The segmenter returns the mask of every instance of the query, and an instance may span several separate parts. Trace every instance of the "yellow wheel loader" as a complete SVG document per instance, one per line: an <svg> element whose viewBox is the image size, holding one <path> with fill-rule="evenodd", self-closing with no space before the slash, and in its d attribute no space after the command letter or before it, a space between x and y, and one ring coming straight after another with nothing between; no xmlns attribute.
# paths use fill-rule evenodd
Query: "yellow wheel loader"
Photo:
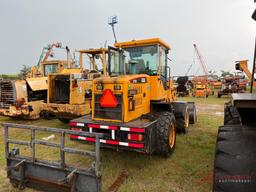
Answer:
<svg viewBox="0 0 256 192"><path fill-rule="evenodd" d="M92 80L102 75L106 74L106 57L107 49L101 48L97 49L81 50L79 51L80 57L80 68L76 69L65 69L60 73L57 74L53 73L48 76L48 97L47 102L44 106L44 111L54 115L60 120L67 123L72 119L85 115L89 114L91 110ZM88 55L90 62L90 69L83 70L83 55ZM103 68L102 72L96 71L97 66L96 61L99 58Z"/></svg>
<svg viewBox="0 0 256 192"><path fill-rule="evenodd" d="M47 60L49 56L52 52L53 47L61 48L61 43L55 43L48 47L46 52L42 52L40 59L37 66L32 67L31 72L28 77L23 80L0 80L0 115L16 118L29 119L38 119L40 116L42 114L47 118L52 118L52 116L46 113L42 113L43 112L43 103L47 101L47 75L51 73L58 73L70 65L71 61L59 60ZM69 50L66 46L67 55L70 55Z"/></svg>
<svg viewBox="0 0 256 192"><path fill-rule="evenodd" d="M170 46L159 38L152 38L154 39L136 40L125 42L117 43L112 47L108 47L108 70L109 76L104 76L93 80L92 89L92 114L75 119L70 122L71 129L79 131L83 130L92 133L104 133L104 137L100 141L103 147L130 150L150 154L154 152L166 156L170 155L175 148L176 138L176 131L186 133L190 123L195 123L196 119L196 111L194 103L190 103L176 100L173 84L170 75L170 68L167 63ZM83 141L87 143L95 142L94 138L75 135L71 135L71 139Z"/></svg>

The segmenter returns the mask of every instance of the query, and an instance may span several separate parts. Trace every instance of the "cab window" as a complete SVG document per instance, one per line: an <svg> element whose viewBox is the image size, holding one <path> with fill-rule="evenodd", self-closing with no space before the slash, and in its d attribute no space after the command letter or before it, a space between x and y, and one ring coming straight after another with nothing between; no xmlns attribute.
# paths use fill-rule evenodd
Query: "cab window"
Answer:
<svg viewBox="0 0 256 192"><path fill-rule="evenodd" d="M54 73L58 73L58 64L48 64L44 65L44 76L48 76L48 74Z"/></svg>
<svg viewBox="0 0 256 192"><path fill-rule="evenodd" d="M157 73L158 65L158 54L157 45L152 45L154 46L144 46L128 48L124 49L124 61L126 69L126 73L129 74L150 74Z"/></svg>

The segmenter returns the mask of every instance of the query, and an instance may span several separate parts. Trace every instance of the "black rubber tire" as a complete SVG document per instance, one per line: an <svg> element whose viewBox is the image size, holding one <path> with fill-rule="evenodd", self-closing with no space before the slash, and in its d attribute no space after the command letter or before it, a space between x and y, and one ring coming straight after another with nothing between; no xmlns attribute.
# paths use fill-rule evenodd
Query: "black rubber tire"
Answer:
<svg viewBox="0 0 256 192"><path fill-rule="evenodd" d="M231 103L227 103L226 105L225 103L224 116L224 125L229 125L234 124L232 125L237 124L241 124L241 120L238 110L237 111L236 107L232 106Z"/></svg>
<svg viewBox="0 0 256 192"><path fill-rule="evenodd" d="M217 96L219 98L221 98L221 94L218 93Z"/></svg>
<svg viewBox="0 0 256 192"><path fill-rule="evenodd" d="M158 120L156 124L156 153L162 156L169 157L173 151L174 151L176 142L176 126L175 117L173 113L164 111L158 114ZM174 137L174 143L171 147L170 142L170 133L172 130L170 129L174 129L175 134Z"/></svg>
<svg viewBox="0 0 256 192"><path fill-rule="evenodd" d="M43 118L47 120L51 120L55 118L55 115L52 114L46 111L43 111L42 114Z"/></svg>
<svg viewBox="0 0 256 192"><path fill-rule="evenodd" d="M177 132L180 133L187 133L189 125L189 113L188 108L189 102L181 101L176 101L172 103L174 109L174 113L176 121Z"/></svg>
<svg viewBox="0 0 256 192"><path fill-rule="evenodd" d="M71 119L59 118L58 117L59 121L61 121L62 123L69 124L70 120Z"/></svg>
<svg viewBox="0 0 256 192"><path fill-rule="evenodd" d="M186 134L188 132L189 124L189 122L187 126L187 121L191 121L188 119L188 120L185 118L189 118L189 112L187 107L186 110L185 114L188 113L188 115L186 115L183 117L176 118L176 122L177 130L178 133Z"/></svg>
<svg viewBox="0 0 256 192"><path fill-rule="evenodd" d="M196 107L194 103L192 102L188 102L188 106L189 118L189 123L192 124L196 123L197 119Z"/></svg>
<svg viewBox="0 0 256 192"><path fill-rule="evenodd" d="M256 188L256 179L255 175L256 171L256 132L255 127L243 127L240 125L226 125L219 128L216 145L215 159L214 164L213 190L213 192L254 192Z"/></svg>

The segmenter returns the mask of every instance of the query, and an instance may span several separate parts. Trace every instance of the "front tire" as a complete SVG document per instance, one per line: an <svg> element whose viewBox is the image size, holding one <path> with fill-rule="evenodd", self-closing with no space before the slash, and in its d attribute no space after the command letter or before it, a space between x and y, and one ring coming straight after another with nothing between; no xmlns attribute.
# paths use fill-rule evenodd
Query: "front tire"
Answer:
<svg viewBox="0 0 256 192"><path fill-rule="evenodd" d="M171 155L175 148L176 140L176 124L174 114L170 112L161 112L158 116L158 120L156 124L156 152L160 155L165 156L167 157Z"/></svg>
<svg viewBox="0 0 256 192"><path fill-rule="evenodd" d="M250 192L254 192L256 187L255 179L254 174L256 170L255 163L256 165L255 147L256 141L255 143L256 133L254 127L244 127L238 124L238 125L230 124L232 125L226 125L219 128L216 145L215 159L214 164L213 190L213 192L239 192L243 191Z"/></svg>

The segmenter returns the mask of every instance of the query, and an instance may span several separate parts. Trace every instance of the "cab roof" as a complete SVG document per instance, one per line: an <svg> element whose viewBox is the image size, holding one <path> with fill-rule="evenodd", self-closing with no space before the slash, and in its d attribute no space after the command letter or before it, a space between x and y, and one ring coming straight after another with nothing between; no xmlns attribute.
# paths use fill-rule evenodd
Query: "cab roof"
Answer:
<svg viewBox="0 0 256 192"><path fill-rule="evenodd" d="M159 38L151 38L151 39L135 40L124 42L119 42L114 44L115 47L127 48L130 47L139 46L143 46L159 44L167 49L170 49L170 46L165 42Z"/></svg>
<svg viewBox="0 0 256 192"><path fill-rule="evenodd" d="M91 54L99 54L103 52L107 52L107 49L103 48L98 48L100 49L91 49L79 50L78 52L82 53Z"/></svg>

